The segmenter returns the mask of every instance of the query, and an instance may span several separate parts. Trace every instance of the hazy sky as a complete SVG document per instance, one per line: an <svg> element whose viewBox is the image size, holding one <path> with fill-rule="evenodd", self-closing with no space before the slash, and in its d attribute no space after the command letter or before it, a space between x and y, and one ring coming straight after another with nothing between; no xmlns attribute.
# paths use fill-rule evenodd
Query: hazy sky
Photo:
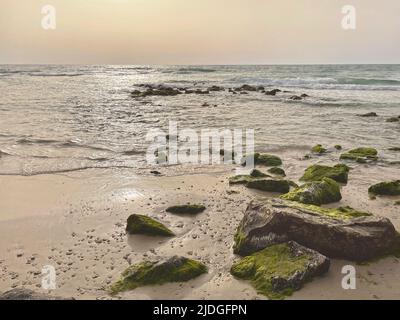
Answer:
<svg viewBox="0 0 400 320"><path fill-rule="evenodd" d="M292 63L400 63L400 0L206 0L0 0L0 63L151 64L263 64ZM357 29L344 31L341 24L343 16L341 10L344 5L354 5L357 11ZM41 9L46 4L56 7L56 30L44 30L41 25L42 16Z"/></svg>

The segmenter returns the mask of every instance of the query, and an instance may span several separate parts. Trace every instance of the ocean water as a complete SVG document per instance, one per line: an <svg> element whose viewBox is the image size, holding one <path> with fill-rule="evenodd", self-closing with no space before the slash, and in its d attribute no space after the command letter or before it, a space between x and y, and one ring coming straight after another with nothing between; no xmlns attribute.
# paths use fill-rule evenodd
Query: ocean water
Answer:
<svg viewBox="0 0 400 320"><path fill-rule="evenodd" d="M155 128L167 129L169 120L178 121L178 128L191 128L197 130L206 128L255 129L256 150L275 152L291 149L307 152L311 146L320 143L329 146L340 144L347 148L362 146L376 147L385 161L399 161L399 153L388 151L389 147L400 146L400 123L387 123L386 118L400 115L400 65L352 65L242 66L61 66L35 65L0 65L0 174L30 175L92 168L129 167L138 169L146 167L145 154L148 147L145 137L148 131ZM148 97L141 99L131 97L130 92L141 84L160 84L183 88L206 88L212 85L233 88L246 84L264 86L268 89L278 88L287 92L271 97L255 91L245 95L234 95L227 90L206 95L186 94L170 97ZM307 93L310 97L300 101L289 100L290 95ZM380 116L375 118L363 118L356 115L374 111ZM203 106L206 101L209 106Z"/></svg>

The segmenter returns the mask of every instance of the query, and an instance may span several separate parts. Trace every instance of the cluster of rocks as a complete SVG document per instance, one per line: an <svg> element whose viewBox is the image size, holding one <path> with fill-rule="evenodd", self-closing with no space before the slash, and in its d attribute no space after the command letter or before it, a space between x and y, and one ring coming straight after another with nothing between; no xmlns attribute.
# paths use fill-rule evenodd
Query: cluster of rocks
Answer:
<svg viewBox="0 0 400 320"><path fill-rule="evenodd" d="M198 261L179 256L174 256L169 258L163 257L154 258L137 264L132 265L123 272L120 279L111 286L110 291L113 295L123 291L132 290L138 287L150 285L160 285L169 282L181 282L190 280L207 272L207 266ZM160 222L150 217L143 215L133 214L127 219L126 232L132 235L138 234L155 237L172 237L176 235L170 229ZM192 215L200 213L206 210L205 206L197 204L186 204L168 207L165 211L173 214Z"/></svg>
<svg viewBox="0 0 400 320"><path fill-rule="evenodd" d="M145 89L142 91L137 89L131 92L131 96L135 98L139 97L158 96L176 96L182 94L196 94L205 95L210 94L213 92L227 91L233 94L248 94L251 92L258 92L270 96L275 96L279 93L283 92L287 93L289 91L283 91L277 88L273 89L267 89L263 86L254 86L246 84L239 87L233 88L225 88L220 86L214 85L209 87L205 89L196 88L180 87L175 88L163 85L144 84L139 86ZM293 95L289 97L289 100L301 100L310 96L304 93L300 95Z"/></svg>
<svg viewBox="0 0 400 320"><path fill-rule="evenodd" d="M283 193L282 185L286 183L288 187L293 189L276 198L252 201L248 206L234 238L234 252L243 257L231 267L231 273L238 278L250 281L257 291L273 299L283 298L300 288L306 282L328 271L331 258L345 259L350 261L363 262L389 255L400 255L400 236L389 219L377 216L348 207L325 208L320 205L338 202L342 199L341 186L347 183L350 169L346 164L338 164L333 166L313 165L307 168L300 179L304 184L297 186L281 177L275 179L255 168L250 174L229 178L229 184L242 184L248 187L252 184L267 185L267 180L269 188L260 187L261 190ZM369 192L375 195L400 195L400 180L378 183L370 187ZM360 162L359 158L377 160L377 151L372 148L358 148L343 153L339 159ZM325 153L326 149L321 144L312 148L315 153Z"/></svg>
<svg viewBox="0 0 400 320"><path fill-rule="evenodd" d="M378 117L378 114L375 112L368 112L370 113L360 114L357 116L364 117ZM386 122L400 122L400 116L392 116L394 117L390 117L386 119Z"/></svg>

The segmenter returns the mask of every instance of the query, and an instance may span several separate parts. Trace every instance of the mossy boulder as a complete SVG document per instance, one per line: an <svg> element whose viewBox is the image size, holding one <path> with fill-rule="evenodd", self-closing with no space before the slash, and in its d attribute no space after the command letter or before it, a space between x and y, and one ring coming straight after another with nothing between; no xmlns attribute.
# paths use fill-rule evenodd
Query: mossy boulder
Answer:
<svg viewBox="0 0 400 320"><path fill-rule="evenodd" d="M127 219L127 223L126 230L129 234L139 234L155 236L164 236L168 237L173 236L175 234L161 223L147 216L134 214Z"/></svg>
<svg viewBox="0 0 400 320"><path fill-rule="evenodd" d="M384 195L395 196L400 195L400 180L396 180L398 181L394 181L382 182L369 187L368 191L370 194L377 195Z"/></svg>
<svg viewBox="0 0 400 320"><path fill-rule="evenodd" d="M327 152L327 149L322 146L321 144L318 144L311 149L311 150L313 153L322 154Z"/></svg>
<svg viewBox="0 0 400 320"><path fill-rule="evenodd" d="M317 252L304 247L294 242L289 242L271 246L244 258L232 266L231 270L231 274L240 279L249 280L258 293L262 294L271 299L282 299L290 295L295 291L300 289L304 283L310 281L313 277L321 275L329 271L330 263L329 259Z"/></svg>
<svg viewBox="0 0 400 320"><path fill-rule="evenodd" d="M113 284L110 290L112 294L135 289L139 287L153 285L160 285L171 282L185 282L195 278L207 272L207 267L203 264L197 261L186 258L184 257L174 256L168 259L156 261L147 261L137 264L131 266L124 271L120 280Z"/></svg>
<svg viewBox="0 0 400 320"><path fill-rule="evenodd" d="M284 169L277 167L273 167L269 169L268 168L268 172L274 175L285 177L286 175L285 171L284 170Z"/></svg>
<svg viewBox="0 0 400 320"><path fill-rule="evenodd" d="M250 176L254 178L257 178L268 177L270 176L266 174L257 169L253 169L250 173Z"/></svg>
<svg viewBox="0 0 400 320"><path fill-rule="evenodd" d="M378 153L376 149L372 148L365 147L361 147L361 148L354 149L342 154L341 153L340 159L343 160L350 160L355 161L360 163L364 163L368 160L372 161L376 161L378 158Z"/></svg>
<svg viewBox="0 0 400 320"><path fill-rule="evenodd" d="M264 201L254 201L250 203L238 228L234 240L234 252L241 255L248 255L273 245L290 241L294 241L308 248L315 250L328 257L358 261L366 261L380 256L392 247L397 240L397 232L389 219L376 216L347 207L341 208L324 208L313 205L307 205L295 202L278 199Z"/></svg>
<svg viewBox="0 0 400 320"><path fill-rule="evenodd" d="M340 201L342 198L339 184L335 181L329 178L323 178L322 181L309 182L297 188L286 194L281 196L282 199L299 202L306 204L310 204L317 205L327 204Z"/></svg>
<svg viewBox="0 0 400 320"><path fill-rule="evenodd" d="M249 175L237 175L229 178L229 183L230 185L241 184L246 184L251 181L255 178Z"/></svg>
<svg viewBox="0 0 400 320"><path fill-rule="evenodd" d="M179 205L168 207L166 210L167 212L177 214L197 214L202 212L207 208L203 205L197 204L186 204L184 205Z"/></svg>
<svg viewBox="0 0 400 320"><path fill-rule="evenodd" d="M249 181L246 185L247 188L260 190L262 191L280 193L286 193L290 191L290 186L289 182L285 180L265 179L256 179L258 180L253 180Z"/></svg>
<svg viewBox="0 0 400 320"><path fill-rule="evenodd" d="M272 167L278 166L282 165L282 160L277 156L269 154L263 153L253 153L255 154L250 154L243 157L241 162L243 166L245 166L250 163L248 162L252 160L253 160L254 165L260 165Z"/></svg>
<svg viewBox="0 0 400 320"><path fill-rule="evenodd" d="M337 182L346 184L348 180L348 175L350 168L343 164L338 164L332 167L321 165L313 165L307 168L304 174L300 179L302 181L308 181L306 182L315 181L320 181L324 178L329 178L334 180Z"/></svg>

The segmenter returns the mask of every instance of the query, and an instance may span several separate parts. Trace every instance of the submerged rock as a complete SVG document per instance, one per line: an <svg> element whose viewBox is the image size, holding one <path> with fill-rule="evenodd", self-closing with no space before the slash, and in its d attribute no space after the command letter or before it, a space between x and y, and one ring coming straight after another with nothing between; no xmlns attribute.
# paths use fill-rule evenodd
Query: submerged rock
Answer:
<svg viewBox="0 0 400 320"><path fill-rule="evenodd" d="M210 91L214 91L214 92L218 91L222 91L226 90L224 88L219 86L214 85L210 87L206 90Z"/></svg>
<svg viewBox="0 0 400 320"><path fill-rule="evenodd" d="M300 100L304 99L300 96L294 95L289 98L291 100Z"/></svg>
<svg viewBox="0 0 400 320"><path fill-rule="evenodd" d="M185 204L187 205L182 205L172 206L166 209L167 212L178 214L195 214L203 212L206 208L204 205L194 204Z"/></svg>
<svg viewBox="0 0 400 320"><path fill-rule="evenodd" d="M292 294L295 290L299 290L305 282L311 281L313 277L321 275L329 271L330 263L329 259L317 252L302 246L294 242L289 242L271 246L244 258L232 266L231 270L231 274L240 279L249 280L258 293L265 295L271 299L281 299Z"/></svg>
<svg viewBox="0 0 400 320"><path fill-rule="evenodd" d="M265 94L268 95L274 96L278 93L282 91L279 89L273 89L269 91L266 91Z"/></svg>
<svg viewBox="0 0 400 320"><path fill-rule="evenodd" d="M388 195L393 196L400 195L400 179L396 181L382 182L369 187L368 192L375 195Z"/></svg>
<svg viewBox="0 0 400 320"><path fill-rule="evenodd" d="M370 112L368 113L364 114L360 114L357 116L364 117L376 117L378 116L376 112Z"/></svg>
<svg viewBox="0 0 400 320"><path fill-rule="evenodd" d="M388 122L399 122L400 120L400 118L396 117L393 117L389 118L385 121Z"/></svg>
<svg viewBox="0 0 400 320"><path fill-rule="evenodd" d="M155 285L160 285L171 282L185 282L197 277L207 272L207 267L200 262L183 257L175 256L165 260L148 261L130 266L122 274L122 278L111 286L111 293L115 294L124 291L132 290L142 286Z"/></svg>
<svg viewBox="0 0 400 320"><path fill-rule="evenodd" d="M335 181L329 178L323 178L322 181L309 182L284 195L281 196L282 199L308 204L319 205L332 203L340 201L342 198L339 184Z"/></svg>
<svg viewBox="0 0 400 320"><path fill-rule="evenodd" d="M161 223L149 217L142 215L133 214L127 219L127 223L126 230L129 234L139 234L155 236L174 236L174 233L166 227Z"/></svg>
<svg viewBox="0 0 400 320"><path fill-rule="evenodd" d="M32 290L25 288L17 288L10 290L0 294L0 300L73 300L73 298L64 298L55 296L51 296L46 294L40 293L38 293Z"/></svg>
<svg viewBox="0 0 400 320"><path fill-rule="evenodd" d="M154 87L147 87L147 89L146 90L142 92L138 90L134 90L131 94L132 97L137 97L158 96L175 96L183 93L180 90L169 87L160 86L156 86Z"/></svg>
<svg viewBox="0 0 400 320"><path fill-rule="evenodd" d="M286 175L285 171L281 168L277 167L273 167L269 169L268 168L268 172L275 175L285 177Z"/></svg>
<svg viewBox="0 0 400 320"><path fill-rule="evenodd" d="M342 154L341 153L340 159L343 160L350 160L355 161L360 163L364 163L368 160L376 161L378 159L377 155L378 153L376 149L372 148L365 147L361 147L361 148L354 149Z"/></svg>
<svg viewBox="0 0 400 320"><path fill-rule="evenodd" d="M321 144L318 144L311 149L311 150L313 153L322 154L327 152L327 148L326 150Z"/></svg>
<svg viewBox="0 0 400 320"><path fill-rule="evenodd" d="M290 186L289 182L285 180L263 179L257 179L255 180L250 180L246 185L247 188L260 190L262 191L280 193L286 193L290 191Z"/></svg>
<svg viewBox="0 0 400 320"><path fill-rule="evenodd" d="M390 151L396 151L396 152L400 151L400 147L391 147L387 149Z"/></svg>
<svg viewBox="0 0 400 320"><path fill-rule="evenodd" d="M399 237L391 221L386 218L373 216L368 213L357 211L348 207L331 209L276 199L268 201L250 203L239 226L235 237L234 252L243 255L248 255L272 245L292 240L306 247L317 251L329 257L345 259L356 261L364 261L378 257L390 250Z"/></svg>
<svg viewBox="0 0 400 320"><path fill-rule="evenodd" d="M307 168L304 174L300 179L302 181L320 181L324 178L329 178L334 180L337 182L346 184L348 180L348 172L351 171L349 167L343 164L338 164L332 167L320 165L313 165Z"/></svg>
<svg viewBox="0 0 400 320"><path fill-rule="evenodd" d="M337 150L342 150L342 146L340 145L336 145L333 147Z"/></svg>
<svg viewBox="0 0 400 320"><path fill-rule="evenodd" d="M257 88L253 86L245 84L246 85L243 85L235 90L239 91L257 91Z"/></svg>

